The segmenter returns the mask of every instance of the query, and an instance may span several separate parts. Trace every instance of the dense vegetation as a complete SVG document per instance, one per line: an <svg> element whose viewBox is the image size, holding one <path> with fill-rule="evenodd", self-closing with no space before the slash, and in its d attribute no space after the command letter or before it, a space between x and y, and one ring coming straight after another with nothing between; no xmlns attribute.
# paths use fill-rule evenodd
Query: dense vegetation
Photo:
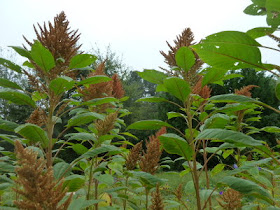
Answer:
<svg viewBox="0 0 280 210"><path fill-rule="evenodd" d="M280 39L274 35L280 24L280 3L275 0L252 0L252 4L243 11L251 15L266 15L268 27L255 28L246 32L232 31L225 31L210 35L195 45L192 29L186 28L174 41L174 45L169 44L169 52L161 52L169 68L158 70L145 70L141 72L131 72L110 51L105 57L97 50L95 55L80 52L78 31L71 31L64 12L56 16L53 24L35 27L36 39L32 42L25 38L29 47L11 47L20 55L26 59L22 66L0 57L1 72L0 87L1 110L0 185L0 197L1 209L172 209L280 209L279 175L280 171L279 148L279 113L280 85L278 81L280 65L262 63L260 47L268 48L278 53L279 49L263 46L255 40L266 35L280 43Z"/></svg>

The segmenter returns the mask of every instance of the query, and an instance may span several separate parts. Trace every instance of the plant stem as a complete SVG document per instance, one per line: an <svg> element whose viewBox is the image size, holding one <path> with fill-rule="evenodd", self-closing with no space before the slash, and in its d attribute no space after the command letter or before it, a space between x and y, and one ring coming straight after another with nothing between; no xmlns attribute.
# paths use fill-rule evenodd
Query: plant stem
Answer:
<svg viewBox="0 0 280 210"><path fill-rule="evenodd" d="M145 207L146 205L146 210L148 210L149 196L149 190L146 186L145 190L146 194L146 202Z"/></svg>
<svg viewBox="0 0 280 210"><path fill-rule="evenodd" d="M92 159L91 162L90 168L89 181L87 193L86 199L89 200L90 200L91 196L90 195L91 188L93 177L93 169L94 159Z"/></svg>
<svg viewBox="0 0 280 210"><path fill-rule="evenodd" d="M208 171L208 166L206 163L204 170L205 170L206 184L207 189L210 189L210 183ZM204 153L203 154L204 162L208 161L207 160L207 154L206 150L207 144L206 146L205 140L201 140L203 141L203 149ZM212 208L212 200L210 196L209 201L209 209L211 210Z"/></svg>

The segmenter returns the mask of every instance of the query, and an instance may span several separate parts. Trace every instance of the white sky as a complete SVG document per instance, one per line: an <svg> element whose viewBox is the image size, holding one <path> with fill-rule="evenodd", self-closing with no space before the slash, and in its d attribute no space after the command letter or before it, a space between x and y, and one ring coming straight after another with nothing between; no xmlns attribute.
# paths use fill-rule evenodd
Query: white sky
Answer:
<svg viewBox="0 0 280 210"><path fill-rule="evenodd" d="M245 32L250 29L255 27L266 26L265 17L254 17L243 14L243 10L252 2L248 0L155 0L79 0L0 0L0 46L5 47L10 45L15 46L21 46L24 41L21 35L25 35L31 41L35 36L32 25L38 23L42 25L44 21L53 21L53 17L63 10L65 12L70 23L71 29L78 29L81 34L82 51L88 51L97 44L102 50L110 44L113 51L123 57L123 62L134 70L153 69L158 69L158 66L164 66L164 60L159 52L160 50L167 51L166 40L172 43L176 36L186 27L190 27L194 33L195 37L197 41L212 33L228 30L236 30ZM274 54L265 52L263 56L263 62L280 64ZM260 43L272 46L277 46L274 42L267 39Z"/></svg>

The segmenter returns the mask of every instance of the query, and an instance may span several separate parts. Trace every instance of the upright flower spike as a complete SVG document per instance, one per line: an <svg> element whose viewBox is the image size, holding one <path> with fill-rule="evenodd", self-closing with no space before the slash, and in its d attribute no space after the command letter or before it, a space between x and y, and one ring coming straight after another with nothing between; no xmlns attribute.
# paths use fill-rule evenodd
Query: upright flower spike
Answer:
<svg viewBox="0 0 280 210"><path fill-rule="evenodd" d="M127 158L126 159L125 165L126 165L127 170L133 170L136 166L141 157L142 149L142 141L139 142L135 145L134 146L130 151L130 152Z"/></svg>
<svg viewBox="0 0 280 210"><path fill-rule="evenodd" d="M140 169L145 172L152 174L155 174L159 166L159 163L162 152L162 150L160 147L160 145L159 136L167 132L165 127L162 127L156 134L149 137L149 141L146 141L146 151L142 157L139 166L140 164Z"/></svg>
<svg viewBox="0 0 280 210"><path fill-rule="evenodd" d="M164 205L160 190L159 185L160 184L157 184L155 192L152 193L152 205L150 207L151 210L164 210Z"/></svg>
<svg viewBox="0 0 280 210"><path fill-rule="evenodd" d="M112 76L113 88L113 92L112 92L114 97L119 99L123 97L124 97L125 93L125 92L122 85L121 81L118 76L119 75L115 74Z"/></svg>
<svg viewBox="0 0 280 210"><path fill-rule="evenodd" d="M20 209L27 210L33 209L40 210L47 209L66 210L70 204L72 197L72 195L62 203L61 202L65 195L66 195L66 191L63 187L63 181L58 182L54 180L53 174L53 170L50 166L47 169L45 160L42 158L37 159L38 154L32 150L27 148L24 148L20 142L16 140L15 145L15 149L17 160L17 167L16 169L17 179L14 181L23 188L15 189L13 190L25 198L14 202Z"/></svg>
<svg viewBox="0 0 280 210"><path fill-rule="evenodd" d="M55 78L60 75L64 75L73 76L67 67L69 66L70 61L73 56L77 55L79 50L81 46L77 44L78 40L79 40L80 34L78 34L78 30L70 31L69 22L66 18L65 12L62 12L54 18L54 24L48 22L48 29L45 22L43 26L38 24L39 31L35 26L33 26L38 40L42 45L50 51L54 58L56 62L56 67L53 68L49 74L50 80ZM33 43L29 41L23 36L27 43L32 47Z"/></svg>
<svg viewBox="0 0 280 210"><path fill-rule="evenodd" d="M251 97L252 96L250 91L255 87L259 87L260 86L253 85L250 85L246 86L242 88L239 90L235 90L235 94L239 95L243 95L249 97Z"/></svg>

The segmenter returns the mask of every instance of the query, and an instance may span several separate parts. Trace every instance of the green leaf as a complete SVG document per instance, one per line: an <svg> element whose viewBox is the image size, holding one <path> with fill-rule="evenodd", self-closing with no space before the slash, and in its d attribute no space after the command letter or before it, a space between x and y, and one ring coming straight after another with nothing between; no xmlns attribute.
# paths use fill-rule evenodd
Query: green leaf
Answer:
<svg viewBox="0 0 280 210"><path fill-rule="evenodd" d="M54 178L58 180L60 180L60 179L69 175L71 171L71 167L69 163L63 162L58 162L60 163L56 163L53 168L54 172Z"/></svg>
<svg viewBox="0 0 280 210"><path fill-rule="evenodd" d="M96 56L88 54L81 54L74 56L71 60L69 66L70 69L81 68L87 67L88 66L95 62L97 58Z"/></svg>
<svg viewBox="0 0 280 210"><path fill-rule="evenodd" d="M223 171L223 170L225 166L225 164L217 164L211 171L211 175L212 177Z"/></svg>
<svg viewBox="0 0 280 210"><path fill-rule="evenodd" d="M223 128L228 124L230 120L229 116L226 116L228 115L218 113L213 115L205 121L205 124L203 126L203 130L211 128Z"/></svg>
<svg viewBox="0 0 280 210"><path fill-rule="evenodd" d="M246 33L254 39L259 38L265 36L269 34L272 34L275 30L276 29L265 27L257 27L259 28L254 28L247 31Z"/></svg>
<svg viewBox="0 0 280 210"><path fill-rule="evenodd" d="M11 164L7 162L4 161L0 161L0 172L1 174L6 173L14 173L14 169L15 167Z"/></svg>
<svg viewBox="0 0 280 210"><path fill-rule="evenodd" d="M31 48L31 56L33 60L34 60L37 65L45 71L48 72L54 67L55 67L55 61L53 56L49 50L42 45L39 41L35 41Z"/></svg>
<svg viewBox="0 0 280 210"><path fill-rule="evenodd" d="M190 85L184 80L177 77L168 77L163 81L168 93L169 93L174 96L181 100L184 103L188 97L191 91L190 89Z"/></svg>
<svg viewBox="0 0 280 210"><path fill-rule="evenodd" d="M231 188L242 193L243 194L248 194L253 196L264 200L272 204L273 202L270 194L263 188L259 185L251 181L240 178L239 178L232 176L226 176L219 182L222 183L223 183L227 185Z"/></svg>
<svg viewBox="0 0 280 210"><path fill-rule="evenodd" d="M41 93L37 91L35 91L34 93L33 91L31 98L32 96L32 100L37 102L38 101L44 99L48 98L47 97L47 94L45 93Z"/></svg>
<svg viewBox="0 0 280 210"><path fill-rule="evenodd" d="M260 44L251 37L245 33L236 31L224 31L219 33L213 34L209 36L199 44L192 46L201 59L206 63L210 65L215 68L222 69L231 69L233 70L245 68L258 68L265 69L262 64L261 59L261 54L259 48Z"/></svg>
<svg viewBox="0 0 280 210"><path fill-rule="evenodd" d="M97 76L93 76L83 80L77 83L78 87L80 85L92 84L95 84L105 82L111 81L112 79L106 76L102 75L95 75Z"/></svg>
<svg viewBox="0 0 280 210"><path fill-rule="evenodd" d="M47 147L48 145L49 140L47 134L43 129L36 125L29 123L27 123L20 126L15 129L15 132L19 134L25 138L31 141L32 142L39 142L44 146L42 147Z"/></svg>
<svg viewBox="0 0 280 210"><path fill-rule="evenodd" d="M128 131L129 129L142 130L157 130L163 127L172 127L171 125L165 122L158 120L141 120L143 121L139 121L132 124L127 127Z"/></svg>
<svg viewBox="0 0 280 210"><path fill-rule="evenodd" d="M4 65L3 66L8 68L12 70L17 72L18 73L22 73L21 71L21 67L18 65L6 59L2 58L0 58L0 65Z"/></svg>
<svg viewBox="0 0 280 210"><path fill-rule="evenodd" d="M0 120L0 129L3 130L7 131L11 131L13 132L15 128L17 128L19 125L13 122L1 119Z"/></svg>
<svg viewBox="0 0 280 210"><path fill-rule="evenodd" d="M74 144L72 147L73 150L79 155L81 155L87 152L88 150L86 147L81 144Z"/></svg>
<svg viewBox="0 0 280 210"><path fill-rule="evenodd" d="M75 83L75 82L72 78L64 76L61 76L51 81L49 85L49 88L57 95L64 93L64 92L69 90L73 88Z"/></svg>
<svg viewBox="0 0 280 210"><path fill-rule="evenodd" d="M167 115L168 119L170 119L178 117L183 117L184 119L185 115L184 114L176 112L168 112Z"/></svg>
<svg viewBox="0 0 280 210"><path fill-rule="evenodd" d="M15 50L18 54L31 60L32 60L31 53L27 50L22 47L16 46L8 46Z"/></svg>
<svg viewBox="0 0 280 210"><path fill-rule="evenodd" d="M131 173L140 180L144 186L148 186L150 188L156 186L159 182L159 184L163 183L163 180L157 177L152 175L152 174L140 171L131 171Z"/></svg>
<svg viewBox="0 0 280 210"><path fill-rule="evenodd" d="M263 131L271 133L280 133L280 128L276 126L267 126L265 127L264 127L260 130Z"/></svg>
<svg viewBox="0 0 280 210"><path fill-rule="evenodd" d="M28 61L26 61L21 65L26 66L30 68L33 69L35 68L33 64Z"/></svg>
<svg viewBox="0 0 280 210"><path fill-rule="evenodd" d="M229 155L233 154L234 150L232 149L227 149L229 150L225 150L222 155L225 160Z"/></svg>
<svg viewBox="0 0 280 210"><path fill-rule="evenodd" d="M260 103L254 99L252 99L252 98L241 95L231 94L222 94L224 95L219 95L211 97L210 100L211 101L215 103L248 103L246 102L251 103Z"/></svg>
<svg viewBox="0 0 280 210"><path fill-rule="evenodd" d="M196 137L196 140L209 139L216 140L220 140L225 142L234 144L234 145L242 147L242 146L246 147L247 146L259 146L263 145L261 141L256 140L251 137L239 132L230 130L218 129L207 129L203 131Z"/></svg>
<svg viewBox="0 0 280 210"><path fill-rule="evenodd" d="M82 105L91 106L95 106L105 104L107 103L118 102L119 100L113 97L106 97L102 98L99 98L93 99L83 103Z"/></svg>
<svg viewBox="0 0 280 210"><path fill-rule="evenodd" d="M252 4L248 6L247 6L243 12L246 14L251 15L265 15L266 13L266 12L265 8L261 7L260 7L256 4Z"/></svg>
<svg viewBox="0 0 280 210"><path fill-rule="evenodd" d="M22 88L17 84L6 79L2 78L0 78L0 86L8 88L10 88L22 90Z"/></svg>
<svg viewBox="0 0 280 210"><path fill-rule="evenodd" d="M175 56L176 64L184 70L186 71L190 70L191 67L195 64L195 60L196 60L194 55L191 49L187 47L182 47L178 50L177 51Z"/></svg>
<svg viewBox="0 0 280 210"><path fill-rule="evenodd" d="M228 69L224 69L210 68L203 77L202 84L202 86L204 86L208 84L213 83L217 81L222 80L224 76L228 71Z"/></svg>
<svg viewBox="0 0 280 210"><path fill-rule="evenodd" d="M0 98L7 100L19 105L28 105L35 108L36 106L35 102L27 95L25 94L12 89L4 88L2 89L0 89Z"/></svg>
<svg viewBox="0 0 280 210"><path fill-rule="evenodd" d="M141 98L136 101L137 102L167 102L168 100L164 98L158 97L143 97L145 98Z"/></svg>
<svg viewBox="0 0 280 210"><path fill-rule="evenodd" d="M121 149L117 147L110 145L100 145L102 146L94 149L92 149L88 151L81 156L83 158L93 158L100 154L110 152L117 152L117 153L121 152Z"/></svg>
<svg viewBox="0 0 280 210"><path fill-rule="evenodd" d="M97 119L101 119L100 114L92 112L88 113L85 113L77 115L72 118L68 121L67 127L76 126L78 126L83 125L88 123L93 122L93 120Z"/></svg>
<svg viewBox="0 0 280 210"><path fill-rule="evenodd" d="M78 197L80 198L73 199L73 200L67 209L68 210L79 210L86 209L86 208L102 201L103 200L86 200L86 198L84 197Z"/></svg>
<svg viewBox="0 0 280 210"><path fill-rule="evenodd" d="M80 132L78 133L71 133L64 136L67 137L71 137L67 140L79 140L86 141L90 140L94 141L97 140L95 136L91 133Z"/></svg>
<svg viewBox="0 0 280 210"><path fill-rule="evenodd" d="M140 77L143 78L143 79L155 84L163 84L163 80L168 77L166 76L168 75L166 75L162 72L154 70L147 70L147 69L142 72L137 72Z"/></svg>
<svg viewBox="0 0 280 210"><path fill-rule="evenodd" d="M85 177L81 175L74 174L74 175L67 176L64 180L64 187L67 187L69 193L70 192L75 192L83 187L85 183Z"/></svg>
<svg viewBox="0 0 280 210"><path fill-rule="evenodd" d="M108 186L112 186L114 183L114 177L112 175L108 174L100 174L102 175L94 176L96 180L97 179L100 183L104 183L108 185Z"/></svg>
<svg viewBox="0 0 280 210"><path fill-rule="evenodd" d="M277 28L280 24L280 7L279 0L266 0L266 5L265 5L267 12L267 24L273 27L273 28Z"/></svg>
<svg viewBox="0 0 280 210"><path fill-rule="evenodd" d="M193 151L186 140L175 134L167 133L168 134L164 134L159 137L161 143L166 151L167 152L171 154L175 154L179 155L183 157L187 160L191 160L193 155Z"/></svg>

